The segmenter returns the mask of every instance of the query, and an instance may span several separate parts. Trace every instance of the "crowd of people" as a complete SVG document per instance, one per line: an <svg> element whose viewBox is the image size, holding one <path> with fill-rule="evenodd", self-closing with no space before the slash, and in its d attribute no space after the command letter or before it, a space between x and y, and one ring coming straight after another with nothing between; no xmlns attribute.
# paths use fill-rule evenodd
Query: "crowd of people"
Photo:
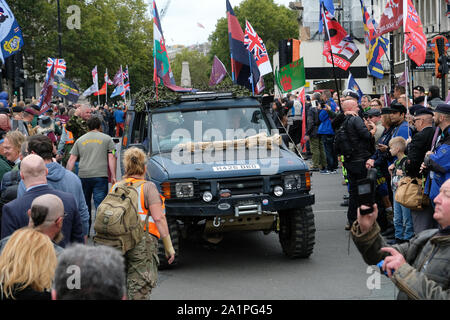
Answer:
<svg viewBox="0 0 450 320"><path fill-rule="evenodd" d="M449 261L448 250L430 250L441 243L448 244L450 237L450 209L448 205L450 176L450 90L445 102L440 98L438 86L430 86L427 93L423 86L414 86L412 99L407 98L404 86L396 85L392 95L376 97L365 95L361 97L353 90L344 90L339 100L338 93L327 90L306 96L305 111L295 109L292 100L299 100L295 94L273 102L272 115L274 122L291 137L302 135L302 120L307 150L303 155L312 158L311 171L318 171L323 174L335 173L340 161L344 178L343 184L349 188L341 206L348 206L345 230L351 230L355 243L368 264L376 265L380 260L386 259L383 270L391 269L389 277L407 261L410 265L407 273L398 272L395 281L401 291L398 298L448 299L448 267L436 262L439 258ZM417 180L424 194L420 205L411 209L396 201L396 194L405 177ZM359 201L358 185L368 177L368 171L376 172L375 204L370 208ZM288 123L290 115L298 115L300 124L294 127ZM302 146L292 139L296 153L302 150ZM376 213L366 215L361 213L362 208ZM416 249L425 245L427 253ZM412 272L424 272L429 277L424 279L423 274ZM409 281L409 287L398 285ZM428 263L433 266L424 271ZM435 255L439 257L431 263Z"/></svg>
<svg viewBox="0 0 450 320"><path fill-rule="evenodd" d="M153 183L144 180L147 160L144 152L136 148L129 148L123 157L125 172L122 182L116 180L117 157L113 137L123 136L127 108L124 104L111 109L108 105L94 107L87 104L64 105L55 103L43 114L35 102L14 101L9 104L2 100L0 107L0 177L1 184L0 205L0 299L148 299L152 288L156 285L158 260L158 239L162 238L169 263L173 262L175 256L163 209L163 200ZM139 208L143 237L135 247L125 254L95 241L92 225L96 219L97 210L108 194L110 182L113 190L125 184L135 189L141 195L133 205ZM77 265L81 273L71 288L66 287L72 265ZM95 209L90 205L93 201Z"/></svg>

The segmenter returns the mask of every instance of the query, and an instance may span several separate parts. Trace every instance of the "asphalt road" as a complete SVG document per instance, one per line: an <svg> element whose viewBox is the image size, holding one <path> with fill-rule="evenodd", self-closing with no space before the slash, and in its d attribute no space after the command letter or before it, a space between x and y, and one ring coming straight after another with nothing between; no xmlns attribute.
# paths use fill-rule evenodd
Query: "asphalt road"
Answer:
<svg viewBox="0 0 450 320"><path fill-rule="evenodd" d="M370 300L376 299L391 300L395 298L398 291L389 279L370 268L364 263L359 253L351 240L349 246L349 232L344 230L346 219L346 207L341 207L342 197L346 192L346 187L341 184L342 178L339 169L339 174L325 175L314 173L312 180L313 185L312 189L316 196L316 202L313 207L316 227L316 242L313 254L308 259L298 260L290 260L284 256L276 232L265 235L261 232L228 234L218 246L209 246L193 241L183 242L181 263L173 269L160 271L158 285L152 292L151 299L184 300L188 299L199 300L245 300L292 300L296 299L329 300L341 299Z"/></svg>

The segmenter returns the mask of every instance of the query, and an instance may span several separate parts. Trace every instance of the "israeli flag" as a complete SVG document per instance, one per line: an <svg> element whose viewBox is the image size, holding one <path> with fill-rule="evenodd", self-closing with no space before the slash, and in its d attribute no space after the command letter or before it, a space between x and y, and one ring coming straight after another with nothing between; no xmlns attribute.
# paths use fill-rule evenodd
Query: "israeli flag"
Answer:
<svg viewBox="0 0 450 320"><path fill-rule="evenodd" d="M21 30L13 14L5 0L0 0L0 58L3 63L5 59L17 53L23 46L24 42Z"/></svg>

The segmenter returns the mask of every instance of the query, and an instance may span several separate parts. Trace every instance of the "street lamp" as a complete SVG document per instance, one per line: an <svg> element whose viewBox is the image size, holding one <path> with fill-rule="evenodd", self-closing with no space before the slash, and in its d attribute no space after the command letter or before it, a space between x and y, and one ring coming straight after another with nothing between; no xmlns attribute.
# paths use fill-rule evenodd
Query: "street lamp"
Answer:
<svg viewBox="0 0 450 320"><path fill-rule="evenodd" d="M62 37L61 22L60 5L60 0L57 0L57 6L58 24L58 40L59 46L58 50L59 54L59 58L62 58Z"/></svg>

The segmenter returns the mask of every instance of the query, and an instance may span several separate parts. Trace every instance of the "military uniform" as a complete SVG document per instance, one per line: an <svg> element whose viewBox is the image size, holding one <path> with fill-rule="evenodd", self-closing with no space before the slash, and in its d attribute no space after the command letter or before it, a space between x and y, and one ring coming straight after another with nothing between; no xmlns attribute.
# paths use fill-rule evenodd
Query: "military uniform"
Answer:
<svg viewBox="0 0 450 320"><path fill-rule="evenodd" d="M159 262L158 253L158 238L146 232L143 240L132 249L128 251L125 255L127 270L126 269L127 279L127 298L130 300L149 300L152 289L156 286Z"/></svg>
<svg viewBox="0 0 450 320"><path fill-rule="evenodd" d="M66 125L66 129L73 133L74 142L75 141L83 135L90 131L89 130L89 129L85 120L84 120L80 117L75 115L71 117Z"/></svg>

